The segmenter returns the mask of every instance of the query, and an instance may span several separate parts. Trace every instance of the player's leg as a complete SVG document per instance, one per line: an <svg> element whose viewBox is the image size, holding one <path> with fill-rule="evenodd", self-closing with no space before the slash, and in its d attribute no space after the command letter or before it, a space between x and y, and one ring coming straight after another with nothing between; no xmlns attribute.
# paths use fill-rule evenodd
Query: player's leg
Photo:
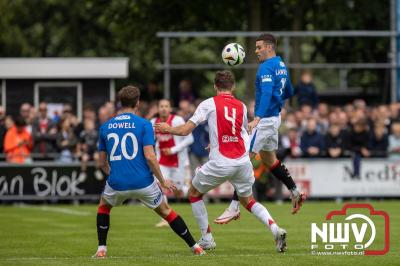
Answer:
<svg viewBox="0 0 400 266"><path fill-rule="evenodd" d="M243 165L239 167L237 171L232 177L230 181L236 190L241 204L258 219L271 230L272 234L273 234L277 244L277 248L278 252L284 252L286 245L286 230L280 229L266 208L255 200L252 193L252 188L255 179L253 173L253 169L252 165L249 160L248 163Z"/></svg>
<svg viewBox="0 0 400 266"><path fill-rule="evenodd" d="M279 160L278 160L274 151L269 151L261 150L260 153L263 162L268 168L273 175L283 183L287 187L291 194L293 208L292 209L293 214L297 213L306 198L305 194L299 192L293 179L286 166Z"/></svg>
<svg viewBox="0 0 400 266"><path fill-rule="evenodd" d="M163 193L155 181L152 184L145 188L133 191L132 197L138 198L143 204L152 209L160 216L168 222L171 228L178 236L184 240L191 249L193 253L197 255L201 255L205 254L203 250L194 240L189 230L184 221L175 211L170 208L163 198Z"/></svg>
<svg viewBox="0 0 400 266"><path fill-rule="evenodd" d="M117 191L112 188L106 183L104 190L102 194L98 208L96 222L97 226L98 242L98 248L96 254L92 256L95 258L102 258L106 257L107 249L107 239L108 233L110 226L110 212L112 207L120 204L127 199L127 191Z"/></svg>
<svg viewBox="0 0 400 266"><path fill-rule="evenodd" d="M199 241L199 244L205 249L212 249L216 247L216 244L213 238L210 225L209 226L207 209L203 200L203 195L212 189L225 182L227 174L226 173L226 169L213 167L209 161L206 164L202 166L200 170L197 170L195 176L192 180L191 185L189 189L189 200L191 204L193 213L199 226L202 237Z"/></svg>
<svg viewBox="0 0 400 266"><path fill-rule="evenodd" d="M185 241L195 255L204 255L205 253L201 246L194 240L186 224L182 218L172 209L168 205L164 200L163 200L159 206L154 209L155 212L159 214L162 218L168 222L172 230L181 238Z"/></svg>
<svg viewBox="0 0 400 266"><path fill-rule="evenodd" d="M240 204L236 189L235 189L229 206L221 215L214 220L214 223L219 224L227 224L232 221L240 219ZM256 155L252 152L251 151L249 155L250 159Z"/></svg>
<svg viewBox="0 0 400 266"><path fill-rule="evenodd" d="M171 174L171 168L160 165L160 169L164 177L170 178ZM164 227L168 227L169 225L169 224L165 219L161 218L161 219L156 225L155 223L155 227L160 228ZM168 198L164 193L163 195L164 199L167 204L168 202Z"/></svg>
<svg viewBox="0 0 400 266"><path fill-rule="evenodd" d="M253 195L245 197L239 197L241 204L251 213L259 220L270 229L274 237L276 244L276 248L278 252L286 252L286 231L278 226L272 217L267 209L253 198Z"/></svg>

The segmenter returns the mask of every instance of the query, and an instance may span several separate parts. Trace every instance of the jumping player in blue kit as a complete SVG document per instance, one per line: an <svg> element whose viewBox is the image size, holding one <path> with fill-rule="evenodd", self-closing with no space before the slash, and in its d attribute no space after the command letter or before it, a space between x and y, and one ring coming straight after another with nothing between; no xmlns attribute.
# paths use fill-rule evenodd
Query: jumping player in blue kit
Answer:
<svg viewBox="0 0 400 266"><path fill-rule="evenodd" d="M297 213L306 198L304 193L299 192L288 170L284 164L277 159L275 151L278 149L278 130L281 123L280 111L286 100L293 96L294 91L292 87L286 66L280 57L276 55L276 47L277 43L275 37L270 34L262 34L256 41L256 48L255 52L260 63L256 76L255 87L255 117L253 121L248 124L248 131L251 136L250 141L250 152L253 156L259 152L263 162L273 175L282 182L290 190L293 208L292 214ZM225 224L240 217L239 201L235 190L232 202L227 210L213 221L218 224Z"/></svg>
<svg viewBox="0 0 400 266"><path fill-rule="evenodd" d="M143 204L152 209L160 216L167 221L174 232L185 241L195 255L201 255L205 254L202 248L195 242L184 221L175 211L171 209L165 201L162 192L153 176L157 178L160 185L165 189L176 190L175 185L169 180L163 177L155 154L154 147L155 142L152 124L148 121L136 115L139 104L140 93L139 89L133 86L125 86L118 94L122 108L121 112L116 117L112 118L101 126L99 136L100 163L103 170L107 173L108 178L98 206L97 219L98 248L94 258L105 258L107 251L106 241L110 223L110 212L111 208L123 203L127 199L134 198L140 200Z"/></svg>

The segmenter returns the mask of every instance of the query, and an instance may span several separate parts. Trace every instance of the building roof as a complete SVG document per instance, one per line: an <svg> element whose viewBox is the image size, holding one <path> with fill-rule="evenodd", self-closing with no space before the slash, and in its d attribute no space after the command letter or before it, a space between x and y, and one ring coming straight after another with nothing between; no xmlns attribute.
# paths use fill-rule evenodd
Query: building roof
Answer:
<svg viewBox="0 0 400 266"><path fill-rule="evenodd" d="M0 58L0 79L32 79L75 78L128 78L128 58Z"/></svg>

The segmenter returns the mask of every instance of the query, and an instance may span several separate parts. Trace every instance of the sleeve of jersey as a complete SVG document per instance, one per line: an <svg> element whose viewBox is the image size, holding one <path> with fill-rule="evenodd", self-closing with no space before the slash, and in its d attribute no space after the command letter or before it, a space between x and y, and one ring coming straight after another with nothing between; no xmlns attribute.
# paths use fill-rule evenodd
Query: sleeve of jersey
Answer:
<svg viewBox="0 0 400 266"><path fill-rule="evenodd" d="M285 100L291 98L294 94L294 90L289 76L286 78L288 79L287 82L286 88L285 88L283 97L281 97Z"/></svg>
<svg viewBox="0 0 400 266"><path fill-rule="evenodd" d="M103 127L100 127L99 133L98 150L101 151L106 151L106 143L105 138L103 134Z"/></svg>
<svg viewBox="0 0 400 266"><path fill-rule="evenodd" d="M193 143L194 140L192 134L190 133L189 135L185 136L173 136L179 140L174 147L171 148L171 152L174 154L180 152ZM174 127L185 124L185 121L180 117L175 117L175 118L172 122L172 126Z"/></svg>
<svg viewBox="0 0 400 266"><path fill-rule="evenodd" d="M208 107L207 100L200 103L192 117L189 120L193 122L196 126L205 121L207 118L208 113L210 108Z"/></svg>
<svg viewBox="0 0 400 266"><path fill-rule="evenodd" d="M260 76L261 81L260 83L261 91L261 95L260 93L261 98L257 107L255 111L255 116L262 118L265 117L267 111L269 106L272 94L273 84L273 73L272 69L268 68L264 68L262 72L260 73L261 77Z"/></svg>
<svg viewBox="0 0 400 266"><path fill-rule="evenodd" d="M146 122L148 123L145 123L144 127L143 142L143 146L147 146L150 145L154 146L155 142L154 137L154 133L152 125L150 122Z"/></svg>

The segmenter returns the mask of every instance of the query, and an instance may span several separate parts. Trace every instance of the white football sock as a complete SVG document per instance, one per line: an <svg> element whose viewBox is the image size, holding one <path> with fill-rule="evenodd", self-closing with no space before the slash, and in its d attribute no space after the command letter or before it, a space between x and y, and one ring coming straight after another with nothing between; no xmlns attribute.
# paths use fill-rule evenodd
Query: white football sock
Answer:
<svg viewBox="0 0 400 266"><path fill-rule="evenodd" d="M267 225L275 237L277 235L278 231L278 227L272 217L268 211L264 206L257 202L251 207L251 213L253 213L263 224Z"/></svg>
<svg viewBox="0 0 400 266"><path fill-rule="evenodd" d="M200 228L201 234L204 240L211 240L212 236L211 233L207 233L209 225L208 220L208 214L203 200L200 200L193 203L191 203L192 209L194 216L195 217Z"/></svg>
<svg viewBox="0 0 400 266"><path fill-rule="evenodd" d="M233 211L238 211L239 209L239 201L233 200L232 200L230 204L229 209Z"/></svg>

